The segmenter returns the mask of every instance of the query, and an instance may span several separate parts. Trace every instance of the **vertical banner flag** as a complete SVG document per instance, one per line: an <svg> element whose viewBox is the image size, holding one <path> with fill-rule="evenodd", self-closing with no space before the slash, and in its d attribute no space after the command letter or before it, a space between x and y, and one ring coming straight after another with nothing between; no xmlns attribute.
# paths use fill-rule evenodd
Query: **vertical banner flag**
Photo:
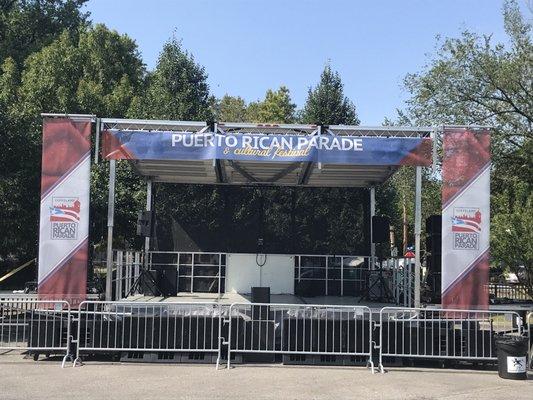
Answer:
<svg viewBox="0 0 533 400"><path fill-rule="evenodd" d="M488 130L474 130L470 128L445 128L443 134L442 195L442 304L444 308L464 309L488 307L488 293L487 289L489 269L490 174L490 134Z"/></svg>
<svg viewBox="0 0 533 400"><path fill-rule="evenodd" d="M42 170L41 181L40 226L38 270L38 292L40 297L54 299L64 299L72 301L82 301L86 295L87 278L90 172L90 144L91 122L88 118L84 120L64 118L44 118L43 125Z"/></svg>

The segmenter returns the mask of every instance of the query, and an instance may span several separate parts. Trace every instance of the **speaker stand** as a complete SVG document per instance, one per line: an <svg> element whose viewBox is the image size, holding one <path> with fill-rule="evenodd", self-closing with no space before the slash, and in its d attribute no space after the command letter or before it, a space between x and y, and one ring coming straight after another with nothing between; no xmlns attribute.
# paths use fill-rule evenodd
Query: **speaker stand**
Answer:
<svg viewBox="0 0 533 400"><path fill-rule="evenodd" d="M150 290L151 290L153 296L160 296L162 293L157 282L149 271L142 266L140 266L140 273L139 275L133 284L129 292L128 292L127 296L131 295L137 291L141 292L141 285L144 279L147 279L143 282L147 282L151 284Z"/></svg>

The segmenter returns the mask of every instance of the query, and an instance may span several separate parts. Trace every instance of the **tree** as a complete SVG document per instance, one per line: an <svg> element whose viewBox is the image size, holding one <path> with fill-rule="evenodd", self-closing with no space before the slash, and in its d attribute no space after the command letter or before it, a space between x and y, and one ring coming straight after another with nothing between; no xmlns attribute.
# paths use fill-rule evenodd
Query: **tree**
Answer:
<svg viewBox="0 0 533 400"><path fill-rule="evenodd" d="M248 117L251 122L266 123L290 123L294 122L294 116L296 105L291 102L290 93L289 89L282 85L277 91L267 90L265 98L262 102L257 103L257 108L253 102L248 109Z"/></svg>
<svg viewBox="0 0 533 400"><path fill-rule="evenodd" d="M206 70L195 61L194 57L182 48L181 42L172 37L164 46L159 56L155 70L148 75L146 85L145 94L134 99L127 115L132 118L209 121L214 119L213 100L209 93ZM159 246L172 249L174 245L174 232L178 222L185 218L188 224L198 226L198 218L206 218L206 210L201 211L210 198L218 199L218 193L216 188L203 186L168 184L156 184L154 188L156 202L156 211L158 215L163 215L167 218L158 221L157 233ZM204 219L205 223L209 225L213 222ZM183 213L184 208L189 211Z"/></svg>
<svg viewBox="0 0 533 400"><path fill-rule="evenodd" d="M302 112L301 119L303 123L320 124L333 125L337 124L358 125L360 122L357 116L356 109L352 102L348 98L344 96L343 85L339 73L331 69L330 65L326 65L321 75L319 84L314 88L309 89L306 103Z"/></svg>
<svg viewBox="0 0 533 400"><path fill-rule="evenodd" d="M505 254L511 249L514 254L522 252L517 237L528 238L524 233L533 231L532 220L521 215L521 211L531 214L530 194L532 189L533 139L532 123L533 119L533 46L531 36L532 24L522 15L516 1L505 1L503 9L504 26L508 37L508 44L494 43L490 36L482 36L466 30L459 38L447 38L437 47L435 55L421 72L408 75L405 81L406 88L411 94L408 104L407 114L419 125L457 124L491 125L493 168L491 172L491 243L493 264L503 264L505 268L514 269L523 264L531 278L533 275L533 266L530 258L514 258ZM508 233L509 226L504 222L506 218L512 219L517 225ZM514 193L522 193L520 201L515 200Z"/></svg>
<svg viewBox="0 0 533 400"><path fill-rule="evenodd" d="M52 42L60 34L65 30L72 34L76 33L80 27L87 26L88 13L82 13L80 9L88 0L2 0L0 4L0 63L10 56L18 64L22 64L26 57Z"/></svg>
<svg viewBox="0 0 533 400"><path fill-rule="evenodd" d="M493 196L493 200L500 211L492 219L491 231L492 231L491 251L493 259L497 260L506 266L505 270L515 273L519 280L526 288L530 297L533 298L533 228L533 193L527 183L517 181L506 189L504 193Z"/></svg>
<svg viewBox="0 0 533 400"><path fill-rule="evenodd" d="M94 113L124 117L124 111L129 109L131 100L139 94L144 76L144 68L135 43L126 36L110 30L99 24L74 35L65 31L53 42L27 57L23 70L19 72L13 59L9 58L4 62L0 79L0 101L1 105L0 118L5 122L0 129L7 129L2 141L2 151L9 149L7 159L0 183L0 202L5 206L0 209L0 217L5 223L4 227L14 234L2 236L0 243L0 258L10 254L19 257L30 257L36 253L37 244L40 177L41 137L41 112ZM94 223L90 237L96 241L102 238L106 227L100 221L105 220L106 210L106 164L101 164L91 168L92 180L91 218ZM140 197L130 194L118 200L123 202L117 209L117 231L130 230L135 218L135 210L139 209ZM127 170L129 165L125 164L118 172L126 176L119 180L118 190L120 194L122 182L136 176Z"/></svg>
<svg viewBox="0 0 533 400"><path fill-rule="evenodd" d="M499 187L505 187L505 177L502 181L498 178L518 174L525 180L531 179L533 124L533 44L531 38L531 22L526 22L515 1L507 1L504 6L504 24L510 44L493 44L492 38L465 31L460 38L447 38L437 50L436 55L424 70L418 73L408 75L404 82L412 97L408 102L410 116L419 123L442 124L470 124L487 125L492 127L492 147L493 159L499 172L493 175L495 184Z"/></svg>
<svg viewBox="0 0 533 400"><path fill-rule="evenodd" d="M362 254L368 254L369 236L369 228L367 223L369 215L369 195L367 190L358 188L317 188L298 191L297 207L305 211L298 214L297 226L301 226L299 234L308 238L308 245L314 252L324 252ZM326 65L321 75L320 80L317 86L309 89L307 99L301 114L301 122L306 123L331 125L336 124L355 125L359 124L354 104L344 95L342 82L339 73L332 70L330 65Z"/></svg>
<svg viewBox="0 0 533 400"><path fill-rule="evenodd" d="M148 86L146 95L142 99L142 104L137 104L137 109L133 108L129 113L148 118L182 120L212 120L213 118L206 73L204 67L196 63L192 55L182 49L181 42L173 37L164 45L155 70L148 78Z"/></svg>
<svg viewBox="0 0 533 400"><path fill-rule="evenodd" d="M223 96L218 105L218 111L217 120L223 122L247 122L247 108L246 103L244 99L238 96L234 97L227 94Z"/></svg>

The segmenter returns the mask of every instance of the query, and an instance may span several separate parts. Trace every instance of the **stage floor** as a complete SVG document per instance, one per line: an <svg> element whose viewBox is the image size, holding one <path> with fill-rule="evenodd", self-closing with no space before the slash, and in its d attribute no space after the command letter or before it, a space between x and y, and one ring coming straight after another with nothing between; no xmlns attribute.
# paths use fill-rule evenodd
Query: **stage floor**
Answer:
<svg viewBox="0 0 533 400"><path fill-rule="evenodd" d="M178 293L177 296L168 297L137 295L131 296L120 301L145 302L200 302L225 304L240 303L251 303L251 294L229 293L225 293L220 295L208 293ZM380 309L386 306L390 306L393 304L367 301L361 300L357 297L345 296L329 296L303 297L287 294L280 294L276 295L271 295L271 304L305 304L328 305L348 305L367 306L372 309Z"/></svg>
<svg viewBox="0 0 533 400"><path fill-rule="evenodd" d="M131 296L120 301L143 302L185 302L218 303L228 305L234 303L251 303L251 294L229 293L225 293L220 295L215 293L196 293L182 292L176 296L168 297L137 295ZM374 313L385 307L394 307L394 304L361 300L357 297L347 296L328 296L304 297L287 294L280 294L276 295L271 295L271 303L276 304L299 304L365 306L368 306ZM533 303L524 303L522 304L504 304L490 305L488 310L495 311L515 311L520 312L533 311ZM421 307L430 308L440 308L440 304L425 304Z"/></svg>

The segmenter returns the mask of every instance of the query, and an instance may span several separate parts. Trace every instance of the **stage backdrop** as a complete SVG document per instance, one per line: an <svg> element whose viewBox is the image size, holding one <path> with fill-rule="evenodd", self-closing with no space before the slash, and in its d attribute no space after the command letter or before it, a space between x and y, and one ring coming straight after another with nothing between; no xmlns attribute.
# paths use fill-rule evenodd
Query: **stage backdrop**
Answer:
<svg viewBox="0 0 533 400"><path fill-rule="evenodd" d="M38 268L38 289L39 297L49 299L65 299L75 303L86 298L87 273L90 164L90 142L91 120L74 120L66 118L52 118L43 120L42 176L41 181L40 230Z"/></svg>
<svg viewBox="0 0 533 400"><path fill-rule="evenodd" d="M468 128L448 128L443 131L442 198L442 305L447 308L464 309L488 307L488 292L485 287L488 283L489 265L490 177L490 135L488 130L472 130Z"/></svg>

